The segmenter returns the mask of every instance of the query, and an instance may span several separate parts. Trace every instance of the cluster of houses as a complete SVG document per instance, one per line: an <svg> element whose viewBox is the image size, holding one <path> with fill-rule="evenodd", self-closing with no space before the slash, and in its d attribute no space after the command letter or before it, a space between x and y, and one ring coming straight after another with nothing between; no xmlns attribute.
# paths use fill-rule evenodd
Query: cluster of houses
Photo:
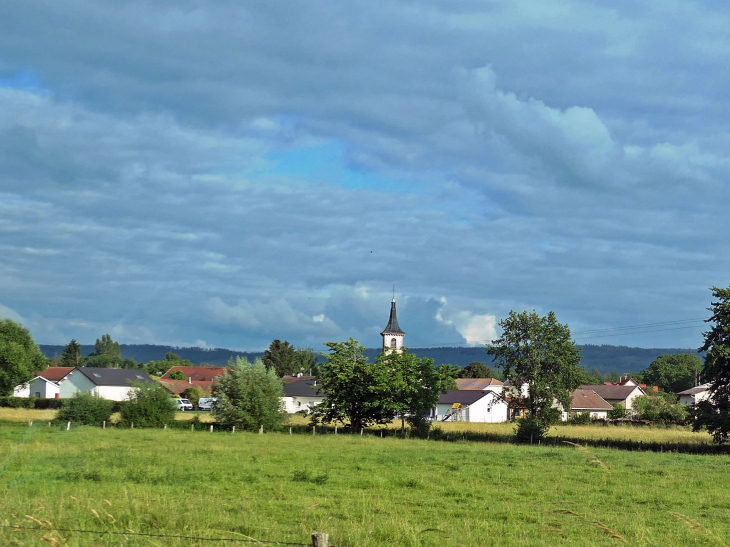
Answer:
<svg viewBox="0 0 730 547"><path fill-rule="evenodd" d="M456 379L457 388L441 395L429 418L434 421L457 421L498 423L524 416L527 410L518 404L527 394L527 386L517 388L492 378ZM67 398L80 391L88 391L102 398L118 401L126 400L134 382L153 381L146 372L138 370L83 367L54 367L38 373L29 383L17 387L14 393L16 397ZM621 382L598 385L583 385L572 393L572 403L570 409L563 409L563 420L580 413L589 413L592 419L607 418L608 412L618 403L631 412L636 398L646 394L647 386L625 377ZM173 395L182 395L189 387L196 387L209 395L216 377L225 373L225 367L188 366L172 366L158 381ZM312 407L325 400L326 395L317 384L316 378L300 375L283 377L284 387L283 407L289 413L308 413ZM398 325L395 299L392 300L388 325L381 334L383 352L402 351L405 334ZM693 405L708 398L709 383L678 393L680 402L686 405Z"/></svg>

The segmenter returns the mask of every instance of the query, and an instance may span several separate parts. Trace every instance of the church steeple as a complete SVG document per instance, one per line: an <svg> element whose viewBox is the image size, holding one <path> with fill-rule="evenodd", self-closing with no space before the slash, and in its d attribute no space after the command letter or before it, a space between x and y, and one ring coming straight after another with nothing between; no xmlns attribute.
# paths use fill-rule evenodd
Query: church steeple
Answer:
<svg viewBox="0 0 730 547"><path fill-rule="evenodd" d="M401 329L398 323L395 297L393 296L391 307L389 320L387 325L381 335L383 338L383 350L386 354L393 350L401 352L402 351L403 345L403 340L406 333Z"/></svg>

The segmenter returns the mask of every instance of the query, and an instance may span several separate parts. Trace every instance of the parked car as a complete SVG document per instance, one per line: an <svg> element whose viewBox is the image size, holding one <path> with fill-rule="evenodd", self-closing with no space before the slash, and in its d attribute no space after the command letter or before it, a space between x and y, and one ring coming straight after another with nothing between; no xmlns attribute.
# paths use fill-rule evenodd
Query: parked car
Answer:
<svg viewBox="0 0 730 547"><path fill-rule="evenodd" d="M192 411L194 408L192 403L187 399L183 398L178 398L180 399L174 399L177 403L178 410L181 411Z"/></svg>
<svg viewBox="0 0 730 547"><path fill-rule="evenodd" d="M216 397L211 397L209 398L201 397L198 402L198 406L199 410L204 411L210 411L212 403L213 403L218 400L217 399Z"/></svg>

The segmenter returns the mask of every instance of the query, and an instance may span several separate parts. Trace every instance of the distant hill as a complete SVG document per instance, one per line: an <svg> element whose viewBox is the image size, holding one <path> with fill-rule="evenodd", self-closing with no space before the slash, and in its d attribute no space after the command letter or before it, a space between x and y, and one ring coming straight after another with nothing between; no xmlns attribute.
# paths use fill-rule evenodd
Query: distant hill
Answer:
<svg viewBox="0 0 730 547"><path fill-rule="evenodd" d="M587 369L598 369L601 373L616 372L620 373L637 372L646 369L657 356L663 354L688 353L696 353L696 349L668 348L641 348L605 345L582 345L582 365ZM263 356L263 352L241 352L222 348L208 349L193 347L177 347L154 345L121 345L122 356L126 358L133 358L139 362L163 359L166 353L171 351L196 364L225 365L231 357L242 356L251 360ZM420 357L426 357L434 359L436 365L449 363L463 367L474 361L479 361L491 366L491 357L487 355L484 347L442 347L440 348L418 348L410 350ZM47 357L53 357L62 353L63 345L41 345L40 348ZM371 361L380 354L380 348L367 348L365 354ZM88 355L94 351L94 345L82 345L83 355Z"/></svg>

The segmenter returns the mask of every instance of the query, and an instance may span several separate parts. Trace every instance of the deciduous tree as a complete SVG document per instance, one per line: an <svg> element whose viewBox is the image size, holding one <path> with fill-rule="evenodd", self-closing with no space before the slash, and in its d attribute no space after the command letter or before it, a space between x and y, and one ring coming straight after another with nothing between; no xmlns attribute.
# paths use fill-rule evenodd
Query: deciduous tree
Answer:
<svg viewBox="0 0 730 547"><path fill-rule="evenodd" d="M641 375L643 383L659 386L663 391L675 393L688 389L696 384L700 372L703 366L701 358L695 354L684 353L680 354L667 354L659 355Z"/></svg>
<svg viewBox="0 0 730 547"><path fill-rule="evenodd" d="M101 339L97 339L95 345L95 351L86 358L86 366L109 368L120 368L122 364L122 360L121 351L119 343L113 341L109 334L104 334Z"/></svg>
<svg viewBox="0 0 730 547"><path fill-rule="evenodd" d="M559 415L554 409L557 403L566 409L570 408L572 400L571 394L580 384L581 373L580 364L580 352L572 339L568 325L559 324L553 311L543 318L534 311L517 313L512 310L507 319L501 320L502 336L492 342L487 351L503 371L505 380L509 381L515 391L511 404L520 399L529 411L534 427L528 427L543 436ZM521 386L527 386L527 393L519 393Z"/></svg>
<svg viewBox="0 0 730 547"><path fill-rule="evenodd" d="M27 329L20 324L10 319L0 319L0 396L11 395L16 386L27 382L32 379L34 371L43 371L47 366L47 360L40 350Z"/></svg>
<svg viewBox="0 0 730 547"><path fill-rule="evenodd" d="M459 372L458 378L492 378L493 376L491 369L486 365L480 362L473 361Z"/></svg>

